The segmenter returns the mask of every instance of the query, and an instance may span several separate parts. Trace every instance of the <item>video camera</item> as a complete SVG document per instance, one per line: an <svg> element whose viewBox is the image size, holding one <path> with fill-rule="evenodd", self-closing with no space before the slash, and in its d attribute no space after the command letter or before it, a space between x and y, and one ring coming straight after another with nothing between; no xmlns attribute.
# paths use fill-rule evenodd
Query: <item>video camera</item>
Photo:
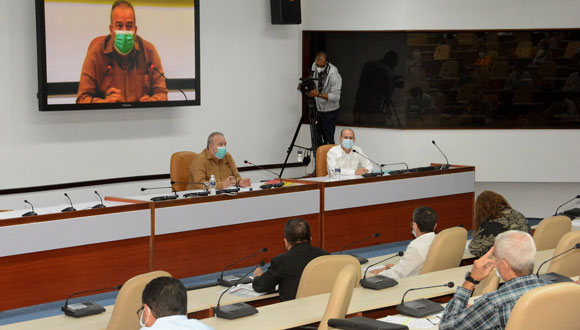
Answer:
<svg viewBox="0 0 580 330"><path fill-rule="evenodd" d="M315 82L313 77L307 77L305 78L300 78L301 83L300 84L300 91L305 95L313 90L317 89L316 88Z"/></svg>

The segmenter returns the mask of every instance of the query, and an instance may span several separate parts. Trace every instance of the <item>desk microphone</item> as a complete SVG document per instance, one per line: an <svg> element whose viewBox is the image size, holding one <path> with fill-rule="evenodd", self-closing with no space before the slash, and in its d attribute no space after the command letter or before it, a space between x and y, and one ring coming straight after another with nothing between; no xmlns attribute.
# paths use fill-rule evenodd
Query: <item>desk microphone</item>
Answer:
<svg viewBox="0 0 580 330"><path fill-rule="evenodd" d="M580 195L576 195L576 196L569 200L564 203L557 208L554 214L554 216L558 215L558 212L561 207L567 204L576 199L580 199Z"/></svg>
<svg viewBox="0 0 580 330"><path fill-rule="evenodd" d="M256 269L265 265L263 261L258 265L256 266L242 277L238 281L234 286L229 287L223 291L218 300L217 305L215 309L215 313L216 317L221 318L229 319L231 320L251 315L258 313L258 310L254 307L246 303L241 302L224 306L220 306L220 302L224 294L237 284L239 284L246 278Z"/></svg>
<svg viewBox="0 0 580 330"><path fill-rule="evenodd" d="M167 84L168 78L155 66L156 65L151 63L150 62L149 67L161 75L165 80L166 84ZM180 88L176 86L176 87L183 95L186 101L188 100L186 95L181 88Z"/></svg>
<svg viewBox="0 0 580 330"><path fill-rule="evenodd" d="M573 250L577 250L580 249L580 243L576 243L573 247L565 251L546 260L540 265L536 273L536 276L545 280L549 281L553 283L568 282L573 282L571 279L566 276L564 276L560 274L552 272L550 273L544 274L540 276L539 273L544 264L564 254L566 254Z"/></svg>
<svg viewBox="0 0 580 330"><path fill-rule="evenodd" d="M103 200L99 193L95 190L94 192L98 197L100 201L100 204L98 204L92 207L92 209L106 208L104 207L106 207L103 202Z"/></svg>
<svg viewBox="0 0 580 330"><path fill-rule="evenodd" d="M360 285L364 288L372 289L375 290L379 290L397 285L399 283L393 279L386 276L381 275L377 275L373 277L367 279L366 276L367 271L372 267L378 264L391 259L398 256L400 257L404 255L404 251L400 251L394 255L379 261L369 266L365 269L363 279L360 280Z"/></svg>
<svg viewBox="0 0 580 330"><path fill-rule="evenodd" d="M143 191L151 190L162 189L174 189L171 187L142 187L141 186L140 191L144 192Z"/></svg>
<svg viewBox="0 0 580 330"><path fill-rule="evenodd" d="M263 167L255 164L246 160L244 160L244 163L248 165L252 165L258 168L268 172L274 174L279 181L278 183L270 184L265 184L260 186L261 189L268 189L273 188L282 187L284 184L281 178L278 174Z"/></svg>
<svg viewBox="0 0 580 330"><path fill-rule="evenodd" d="M24 200L24 204L25 203L29 205L30 205L31 209L32 210L21 215L23 217L34 216L39 215L35 212L34 207L28 200Z"/></svg>
<svg viewBox="0 0 580 330"><path fill-rule="evenodd" d="M381 176L384 174L383 171L383 165L376 162L372 160L363 154L357 151L356 151L353 147L352 152L357 154L368 160L376 165L380 168L380 173L367 173L365 174L371 174L366 176L368 177L371 176Z"/></svg>
<svg viewBox="0 0 580 330"><path fill-rule="evenodd" d="M65 212L76 211L76 210L73 205L72 201L66 192L64 195L68 200L70 204L70 206L65 208L61 210L61 212Z"/></svg>
<svg viewBox="0 0 580 330"><path fill-rule="evenodd" d="M446 161L446 164L442 165L440 169L442 170L451 168L450 167L450 165L448 159L441 149L438 146L434 140L432 140L432 144L435 145L435 146L444 157Z"/></svg>
<svg viewBox="0 0 580 330"><path fill-rule="evenodd" d="M73 293L69 295L65 303L61 308L65 315L70 316L77 318L101 313L106 311L104 307L96 303L91 301L82 303L77 303L69 305L68 303L71 297L75 295L94 292L100 291L111 290L120 290L123 285L114 286L114 287L91 290L80 292Z"/></svg>
<svg viewBox="0 0 580 330"><path fill-rule="evenodd" d="M356 241L348 244L342 248L339 252L339 255L347 248L351 246L355 245L361 242L368 240L372 238L375 238L380 236L380 233L376 233L372 235ZM368 262L368 259L364 257L356 255L354 255L350 254L354 257L361 263L359 264L364 264Z"/></svg>
<svg viewBox="0 0 580 330"><path fill-rule="evenodd" d="M404 299L407 293L411 291L431 288L440 287L445 287L454 288L454 282L450 282L440 285L431 286L416 288L412 288L406 291L403 296L400 304L396 306L396 309L401 312L401 314L419 318L438 313L445 309L439 304L426 299L420 299L408 302L404 302Z"/></svg>
<svg viewBox="0 0 580 330"><path fill-rule="evenodd" d="M172 189L174 195L171 195L159 196L151 198L150 200L155 202L157 201L161 201L174 200L179 198L177 192L173 190L173 187L143 187L139 189L143 192L143 191L159 189Z"/></svg>
<svg viewBox="0 0 580 330"><path fill-rule="evenodd" d="M243 281L244 276L237 274L232 275L224 276L224 272L229 268L260 253L267 252L269 248L265 247L264 248L238 260L235 262L226 266L222 271L219 278L217 280L218 284L228 287L234 286L238 284L246 284L253 282L249 278Z"/></svg>
<svg viewBox="0 0 580 330"><path fill-rule="evenodd" d="M204 188L204 190L205 191L188 193L183 195L184 198L194 197L207 196L209 195L208 184L208 183L203 181L199 182L179 181L175 181L171 180L170 183L173 187L174 184L202 184Z"/></svg>

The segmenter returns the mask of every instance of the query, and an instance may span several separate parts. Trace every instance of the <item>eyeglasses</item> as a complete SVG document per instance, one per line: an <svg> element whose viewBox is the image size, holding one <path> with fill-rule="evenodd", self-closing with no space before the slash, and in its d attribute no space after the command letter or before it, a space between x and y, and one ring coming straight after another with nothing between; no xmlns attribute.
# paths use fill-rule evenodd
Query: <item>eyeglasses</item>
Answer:
<svg viewBox="0 0 580 330"><path fill-rule="evenodd" d="M141 319L141 317L144 310L144 305L140 307L137 311L138 312L136 312L139 319L140 321Z"/></svg>

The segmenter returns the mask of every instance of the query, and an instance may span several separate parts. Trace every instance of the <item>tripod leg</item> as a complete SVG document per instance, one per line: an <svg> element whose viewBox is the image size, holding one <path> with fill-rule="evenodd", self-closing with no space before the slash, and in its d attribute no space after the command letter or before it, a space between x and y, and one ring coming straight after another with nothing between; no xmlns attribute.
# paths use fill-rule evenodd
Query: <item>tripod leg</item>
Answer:
<svg viewBox="0 0 580 330"><path fill-rule="evenodd" d="M297 126L293 137L289 147L288 148L286 157L280 172L279 177L281 178L282 176L288 161L290 155L293 149L299 132L304 119L304 113L301 117Z"/></svg>

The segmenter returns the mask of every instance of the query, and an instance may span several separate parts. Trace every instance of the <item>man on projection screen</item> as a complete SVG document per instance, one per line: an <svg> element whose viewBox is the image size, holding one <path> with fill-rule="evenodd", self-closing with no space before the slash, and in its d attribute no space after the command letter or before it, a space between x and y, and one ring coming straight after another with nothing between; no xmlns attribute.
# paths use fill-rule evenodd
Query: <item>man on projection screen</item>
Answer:
<svg viewBox="0 0 580 330"><path fill-rule="evenodd" d="M129 1L115 1L111 9L109 30L111 34L94 38L89 46L82 70L79 85L76 102L81 103L147 102L160 101L167 101L167 91L165 79L161 74L163 71L160 58L153 44L146 41L137 35L137 28L134 8Z"/></svg>

